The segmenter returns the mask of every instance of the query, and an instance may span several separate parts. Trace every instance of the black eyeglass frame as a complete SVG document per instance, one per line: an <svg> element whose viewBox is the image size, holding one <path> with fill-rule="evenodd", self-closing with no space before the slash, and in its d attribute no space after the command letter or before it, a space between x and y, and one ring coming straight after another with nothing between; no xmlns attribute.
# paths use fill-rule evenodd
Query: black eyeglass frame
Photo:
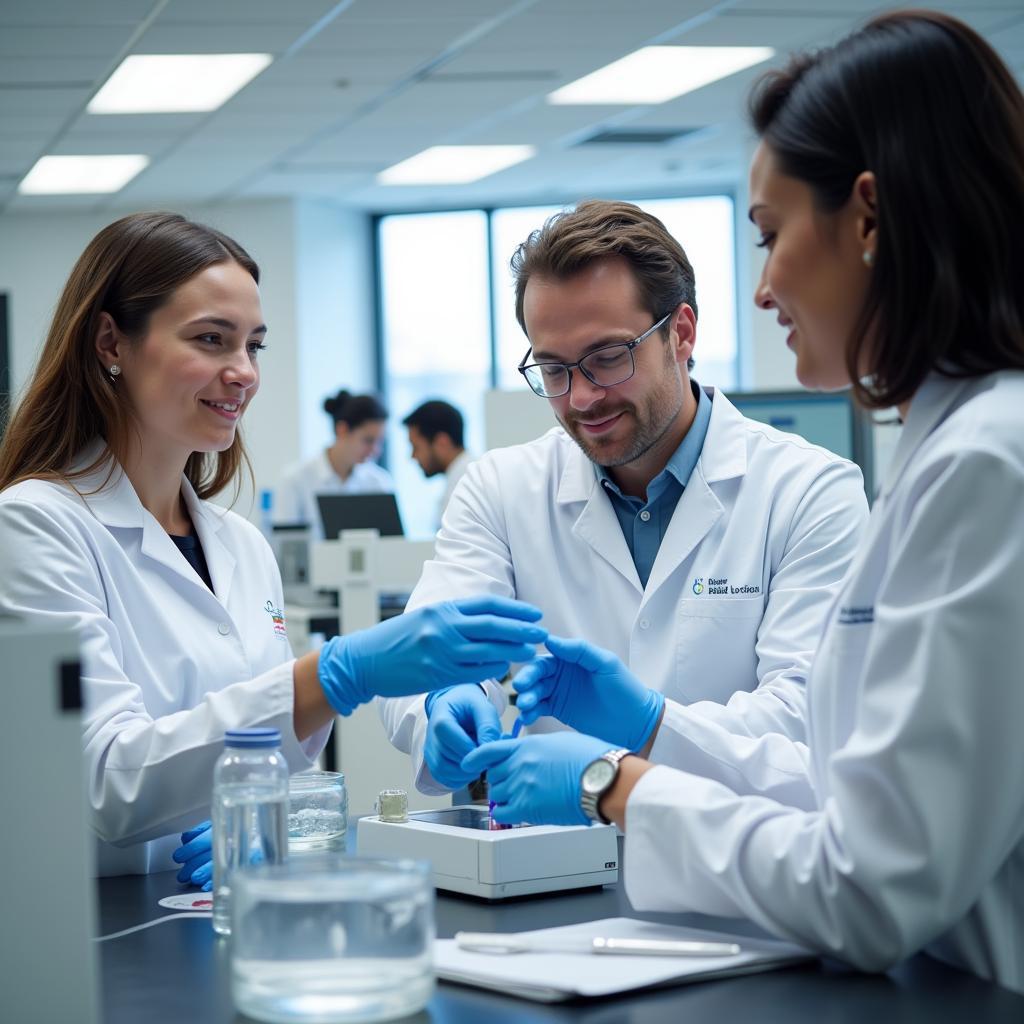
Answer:
<svg viewBox="0 0 1024 1024"><path fill-rule="evenodd" d="M655 323L645 332L629 342L616 342L590 351L579 360L572 363L564 363L549 361L527 364L532 348L527 351L517 368L534 394L544 398L555 398L564 396L571 391L572 371L577 368L593 385L604 388L611 388L626 382L634 376L636 369L634 349L664 325L676 311L672 310ZM631 364L630 372L620 380L610 384L603 384L595 379L583 364L592 357L613 348L624 348L629 352ZM537 391L527 374L528 370L551 366L561 367L567 374L567 384L565 390L554 394L548 394Z"/></svg>

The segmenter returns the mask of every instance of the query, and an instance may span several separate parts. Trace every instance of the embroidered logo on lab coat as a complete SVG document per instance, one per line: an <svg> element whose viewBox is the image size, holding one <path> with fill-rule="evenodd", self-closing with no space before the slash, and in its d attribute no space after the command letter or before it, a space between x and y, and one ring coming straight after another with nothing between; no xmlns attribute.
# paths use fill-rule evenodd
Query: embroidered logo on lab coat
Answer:
<svg viewBox="0 0 1024 1024"><path fill-rule="evenodd" d="M737 586L731 585L727 576L725 577L708 577L705 585L705 577L695 577L692 586L692 592L698 596L704 593L705 589L712 595L727 596L750 595L760 594L761 590L760 585L754 584L745 584Z"/></svg>
<svg viewBox="0 0 1024 1024"><path fill-rule="evenodd" d="M282 610L274 605L272 601L268 600L264 607L266 612L271 616L273 625L274 635L283 639L287 639L287 635L284 615Z"/></svg>
<svg viewBox="0 0 1024 1024"><path fill-rule="evenodd" d="M874 605L870 606L846 606L840 607L838 617L838 623L841 625L851 625L870 624L874 622Z"/></svg>

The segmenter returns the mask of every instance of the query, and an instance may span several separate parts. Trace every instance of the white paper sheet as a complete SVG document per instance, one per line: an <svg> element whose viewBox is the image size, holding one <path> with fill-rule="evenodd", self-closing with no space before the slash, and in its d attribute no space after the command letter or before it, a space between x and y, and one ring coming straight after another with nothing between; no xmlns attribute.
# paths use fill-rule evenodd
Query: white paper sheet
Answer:
<svg viewBox="0 0 1024 1024"><path fill-rule="evenodd" d="M771 969L813 958L813 954L797 946L777 940L738 937L715 932L650 923L627 918L608 918L587 923L518 934L585 937L623 937L647 939L681 939L740 943L742 952L735 956L710 958L551 953L492 954L460 950L452 939L435 942L435 963L439 979L474 985L538 1001L553 1002L579 997L598 997L656 985L674 984Z"/></svg>

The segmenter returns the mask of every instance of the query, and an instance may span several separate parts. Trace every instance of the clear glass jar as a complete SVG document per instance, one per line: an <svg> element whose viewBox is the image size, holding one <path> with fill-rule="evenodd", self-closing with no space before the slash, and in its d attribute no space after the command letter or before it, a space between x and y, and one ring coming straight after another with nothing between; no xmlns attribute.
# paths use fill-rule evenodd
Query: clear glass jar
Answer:
<svg viewBox="0 0 1024 1024"><path fill-rule="evenodd" d="M293 1022L371 1022L388 1020L417 1012L429 1001L435 986L432 951L434 936L434 893L429 865L419 861L391 861L311 855L296 858L283 865L260 867L237 873L232 907L231 990L236 1010L256 1020L285 1024Z"/></svg>
<svg viewBox="0 0 1024 1024"><path fill-rule="evenodd" d="M283 863L287 855L288 768L280 749L280 731L271 727L228 731L225 735L225 749L215 766L211 815L213 832L213 929L220 934L230 934L232 889L237 872L255 865Z"/></svg>
<svg viewBox="0 0 1024 1024"><path fill-rule="evenodd" d="M288 843L291 855L318 852L344 852L346 847L348 810L348 797L343 773L315 770L294 774L289 781Z"/></svg>

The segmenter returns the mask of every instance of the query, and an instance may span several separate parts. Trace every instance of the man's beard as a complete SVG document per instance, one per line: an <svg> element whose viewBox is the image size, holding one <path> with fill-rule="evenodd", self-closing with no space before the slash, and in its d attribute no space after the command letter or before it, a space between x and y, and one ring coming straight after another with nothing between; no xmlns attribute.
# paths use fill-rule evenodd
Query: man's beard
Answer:
<svg viewBox="0 0 1024 1024"><path fill-rule="evenodd" d="M636 425L633 435L615 445L606 445L600 440L588 438L583 432L577 416L558 417L564 429L570 435L589 460L605 468L613 468L631 463L639 459L662 440L673 424L683 405L681 389L674 409L663 417L658 417L659 407L656 401L649 404L642 418L635 405L627 404L607 412L601 411L601 418L606 419L621 413L632 418ZM593 420L593 411L588 418Z"/></svg>

